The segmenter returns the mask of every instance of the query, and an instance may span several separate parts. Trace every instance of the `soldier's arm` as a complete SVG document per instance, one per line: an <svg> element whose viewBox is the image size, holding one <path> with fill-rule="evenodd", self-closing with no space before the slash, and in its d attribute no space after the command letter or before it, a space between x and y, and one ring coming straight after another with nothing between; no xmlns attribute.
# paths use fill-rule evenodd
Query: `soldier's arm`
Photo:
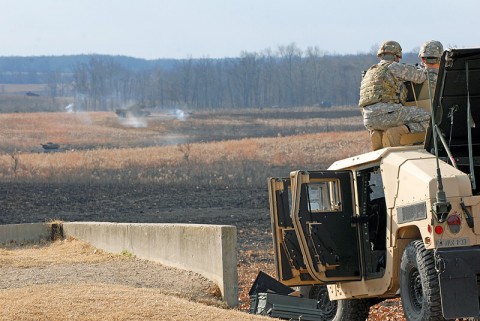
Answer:
<svg viewBox="0 0 480 321"><path fill-rule="evenodd" d="M411 81L415 83L421 83L425 81L426 77L425 73L423 69L418 69L416 66L408 64L392 63L389 67L389 69L395 77L401 80L406 81Z"/></svg>

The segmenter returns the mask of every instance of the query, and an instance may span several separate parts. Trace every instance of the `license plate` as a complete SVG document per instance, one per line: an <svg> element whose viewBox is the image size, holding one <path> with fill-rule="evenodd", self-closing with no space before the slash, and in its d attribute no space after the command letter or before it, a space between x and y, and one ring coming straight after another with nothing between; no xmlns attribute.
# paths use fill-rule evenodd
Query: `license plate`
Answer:
<svg viewBox="0 0 480 321"><path fill-rule="evenodd" d="M470 241L469 238L459 238L455 239L446 239L436 240L436 242L435 243L437 248L442 247L455 247L466 246L470 245Z"/></svg>

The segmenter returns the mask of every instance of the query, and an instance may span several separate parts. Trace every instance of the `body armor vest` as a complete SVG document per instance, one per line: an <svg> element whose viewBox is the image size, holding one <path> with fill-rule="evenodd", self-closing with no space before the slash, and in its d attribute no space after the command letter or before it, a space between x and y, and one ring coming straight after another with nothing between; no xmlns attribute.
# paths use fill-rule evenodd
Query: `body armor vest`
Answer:
<svg viewBox="0 0 480 321"><path fill-rule="evenodd" d="M407 91L404 85L404 82L396 78L388 68L392 61L381 61L381 62L371 67L366 73L361 83L360 92L360 97L359 106L363 107L381 102L388 103L399 103L404 104L407 96Z"/></svg>

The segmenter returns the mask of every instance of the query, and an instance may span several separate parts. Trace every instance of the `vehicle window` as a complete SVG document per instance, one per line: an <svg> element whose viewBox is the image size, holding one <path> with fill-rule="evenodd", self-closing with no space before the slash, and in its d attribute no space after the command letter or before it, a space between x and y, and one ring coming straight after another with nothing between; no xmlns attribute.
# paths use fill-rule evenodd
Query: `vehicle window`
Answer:
<svg viewBox="0 0 480 321"><path fill-rule="evenodd" d="M311 212L324 212L341 211L341 202L339 190L339 183L336 179L331 181L324 181L312 183L308 184L309 208Z"/></svg>
<svg viewBox="0 0 480 321"><path fill-rule="evenodd" d="M372 172L370 176L369 184L370 190L370 200L373 200L385 197L384 194L383 184L381 174Z"/></svg>

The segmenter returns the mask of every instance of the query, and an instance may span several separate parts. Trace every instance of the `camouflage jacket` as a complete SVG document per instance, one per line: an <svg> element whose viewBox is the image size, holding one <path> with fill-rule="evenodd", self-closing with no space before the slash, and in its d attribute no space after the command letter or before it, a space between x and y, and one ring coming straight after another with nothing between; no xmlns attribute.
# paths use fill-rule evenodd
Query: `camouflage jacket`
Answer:
<svg viewBox="0 0 480 321"><path fill-rule="evenodd" d="M382 60L377 64L371 67L366 73L362 80L360 88L360 97L359 106L363 107L381 102L384 103L397 103L404 104L406 99L407 93L404 83L406 81L411 81L415 83L421 83L426 80L425 72L416 68L414 65L402 64L395 62Z"/></svg>

